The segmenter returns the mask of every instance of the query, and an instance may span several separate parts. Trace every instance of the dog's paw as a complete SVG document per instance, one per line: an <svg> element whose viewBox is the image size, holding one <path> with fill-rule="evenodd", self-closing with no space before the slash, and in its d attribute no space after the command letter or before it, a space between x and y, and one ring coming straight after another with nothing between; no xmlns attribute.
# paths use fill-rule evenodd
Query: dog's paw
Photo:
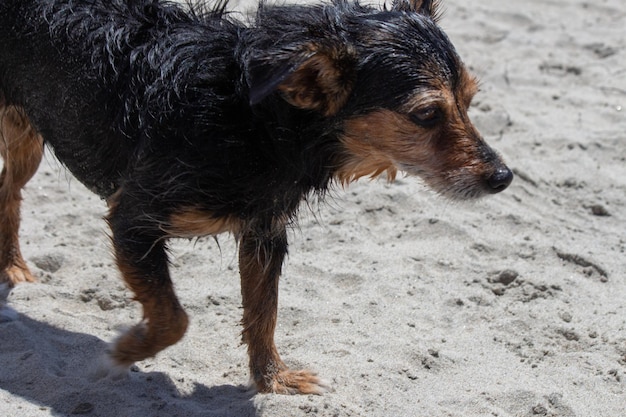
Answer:
<svg viewBox="0 0 626 417"><path fill-rule="evenodd" d="M89 373L89 378L93 381L104 379L116 380L120 380L128 377L130 366L120 364L112 358L110 350L108 348L103 355L98 359Z"/></svg>
<svg viewBox="0 0 626 417"><path fill-rule="evenodd" d="M296 370L284 369L275 374L272 378L270 383L255 383L259 392L294 395L299 394L310 394L321 395L329 390L329 385L320 379L314 372L307 370Z"/></svg>
<svg viewBox="0 0 626 417"><path fill-rule="evenodd" d="M1 273L0 274L0 281L7 281L15 285L22 282L36 282L36 280L26 265L22 261L15 264L11 266Z"/></svg>

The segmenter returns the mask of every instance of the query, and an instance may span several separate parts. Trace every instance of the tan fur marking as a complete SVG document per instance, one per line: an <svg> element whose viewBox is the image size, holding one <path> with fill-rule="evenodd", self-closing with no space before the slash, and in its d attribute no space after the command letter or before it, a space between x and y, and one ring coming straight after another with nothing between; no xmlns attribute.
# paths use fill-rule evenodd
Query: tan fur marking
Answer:
<svg viewBox="0 0 626 417"><path fill-rule="evenodd" d="M123 193L123 187L120 187L111 195L106 199L106 203L111 212L112 212L117 208L119 200Z"/></svg>
<svg viewBox="0 0 626 417"><path fill-rule="evenodd" d="M319 394L324 390L321 382L314 372L306 370L290 370L281 359L274 343L274 336L277 318L278 286L280 272L285 252L273 253L267 245L259 244L258 238L244 232L240 239L239 258L243 312L242 325L243 325L242 340L248 347L250 373L258 391L266 393L295 394ZM276 239L286 239L284 226L276 225Z"/></svg>
<svg viewBox="0 0 626 417"><path fill-rule="evenodd" d="M435 105L439 105L445 111L450 104L450 102L454 102L454 98L451 92L445 89L441 90L431 90L420 92L413 97L403 106L402 111L408 114L423 108Z"/></svg>
<svg viewBox="0 0 626 417"><path fill-rule="evenodd" d="M230 232L235 234L239 232L241 228L241 221L231 216L227 217L212 217L210 213L192 208L181 210L170 217L169 221L169 225L165 227L165 231L172 237L178 237L189 238L210 235L215 235L226 232Z"/></svg>
<svg viewBox="0 0 626 417"><path fill-rule="evenodd" d="M438 104L446 110L454 111L457 107L457 102L463 111L467 111L473 98L478 91L478 81L465 68L461 67L457 89L453 91L449 89L449 87L444 84L437 85L432 88L425 91L419 92L404 105L402 111L408 113L431 105Z"/></svg>
<svg viewBox="0 0 626 417"><path fill-rule="evenodd" d="M159 287L155 289L150 281L141 271L137 270L119 254L116 256L117 264L125 282L135 295L135 299L141 303L143 310L143 321L126 331L116 342L110 357L119 365L127 367L133 363L155 355L160 351L178 342L184 335L188 326L188 317L177 298L171 283L169 280Z"/></svg>
<svg viewBox="0 0 626 417"><path fill-rule="evenodd" d="M386 171L389 178L395 178L399 163L412 155L412 160L417 163L431 155L423 153L423 147L416 142L424 136L424 132L412 123L407 117L389 110L381 109L372 112L366 115L349 120L345 123L345 133L340 139L348 154L348 158L336 174L339 181L345 184L365 176L375 177Z"/></svg>
<svg viewBox="0 0 626 417"><path fill-rule="evenodd" d="M286 79L278 88L287 102L298 108L318 111L327 116L335 115L347 100L352 89L351 68L341 68L341 62L348 56L349 52L340 53L336 51L318 52L307 60Z"/></svg>
<svg viewBox="0 0 626 417"><path fill-rule="evenodd" d="M460 78L458 92L458 101L464 105L466 109L470 107L473 97L477 94L478 90L478 82L476 78L463 68L462 69L460 74Z"/></svg>
<svg viewBox="0 0 626 417"><path fill-rule="evenodd" d="M30 122L21 109L12 106L0 107L0 154L4 160L4 164L0 178L0 283L7 283L10 287L20 282L35 280L22 257L19 245L18 236L20 221L21 190L34 174L38 167L43 155L43 140L32 127Z"/></svg>
<svg viewBox="0 0 626 417"><path fill-rule="evenodd" d="M464 70L460 74L459 84L454 92L444 85L424 91L420 91L397 112L386 109L378 109L362 116L347 120L344 124L344 134L340 139L345 151L345 159L336 173L337 180L344 184L365 176L375 177L386 171L392 179L398 169L419 176L432 188L452 198L462 199L479 196L487 191L485 181L495 170L494 160L484 158L486 146L467 115L467 109L477 89L477 81ZM441 112L441 120L430 127L424 127L413 122L410 116L432 107Z"/></svg>

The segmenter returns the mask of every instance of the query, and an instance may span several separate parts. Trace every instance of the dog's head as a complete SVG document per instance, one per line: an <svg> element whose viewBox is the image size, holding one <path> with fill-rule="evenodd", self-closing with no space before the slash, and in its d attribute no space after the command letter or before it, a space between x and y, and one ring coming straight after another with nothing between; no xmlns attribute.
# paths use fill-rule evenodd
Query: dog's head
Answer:
<svg viewBox="0 0 626 417"><path fill-rule="evenodd" d="M363 176L376 176L386 171L392 178L398 169L418 176L439 193L455 199L468 199L505 190L514 176L495 151L486 144L469 119L467 111L477 88L476 80L469 74L449 40L437 24L437 5L434 1L396 0L390 10L374 10L338 0L334 5L302 9L296 17L283 12L282 19L294 19L289 29L275 22L275 27L289 33L278 34L278 45L269 46L268 53L253 60L248 72L251 105L257 104L276 91L290 106L322 115L338 128L342 154L335 175L339 181L348 182Z"/></svg>

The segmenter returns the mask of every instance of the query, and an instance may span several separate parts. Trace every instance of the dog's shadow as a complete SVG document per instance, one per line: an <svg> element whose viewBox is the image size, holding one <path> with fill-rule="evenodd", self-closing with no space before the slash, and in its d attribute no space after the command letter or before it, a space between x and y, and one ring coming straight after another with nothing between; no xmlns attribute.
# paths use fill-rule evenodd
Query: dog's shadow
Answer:
<svg viewBox="0 0 626 417"><path fill-rule="evenodd" d="M257 412L252 400L255 393L242 386L223 385L210 387L197 383L185 393L181 393L174 383L166 374L159 372L131 372L130 376L116 380L109 378L93 379L94 356L106 349L106 343L94 336L64 330L20 314L17 320L0 323L0 388L14 396L20 397L42 409L48 409L54 415L66 415L81 414L105 417L131 416L138 417L162 415L207 416L256 416Z"/></svg>

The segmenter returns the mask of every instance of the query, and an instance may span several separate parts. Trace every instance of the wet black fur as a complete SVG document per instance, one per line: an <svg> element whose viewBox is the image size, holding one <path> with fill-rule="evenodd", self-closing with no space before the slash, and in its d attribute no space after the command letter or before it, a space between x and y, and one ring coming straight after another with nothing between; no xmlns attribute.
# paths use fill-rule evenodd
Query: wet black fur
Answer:
<svg viewBox="0 0 626 417"><path fill-rule="evenodd" d="M170 285L165 246L171 216L189 209L204 213L207 219L225 217L239 224L240 256L245 263L264 253L266 258L257 260L265 270L268 289L277 281L287 244L285 226L296 214L299 204L313 193L322 194L333 184L335 174L349 156L339 140L346 120L379 108L400 109L419 89L438 89L442 81L455 88L461 64L450 42L436 24L433 1L424 1L421 10L413 11L401 0L390 10L379 10L342 0L313 6L270 6L262 3L255 18L245 24L225 13L225 2L213 6L186 6L159 0L0 0L0 106L13 105L21 108L58 158L80 181L111 204L110 223L116 257L127 283L133 283L138 301L155 296ZM326 56L338 76L334 86L347 95L331 95L317 86L315 69L308 68L301 80L301 92L317 106L297 106L280 87L311 58ZM263 302L270 306L243 306L255 315L265 308L265 320L275 314L275 294L270 290ZM257 383L272 376L274 362L268 362L269 369L256 369L251 357L251 371ZM244 339L249 345L261 343L249 327L257 323L244 323ZM248 287L254 288L256 276L241 276ZM327 111L334 100L342 101L333 111Z"/></svg>
<svg viewBox="0 0 626 417"><path fill-rule="evenodd" d="M314 191L324 191L332 181L333 173L345 156L337 139L344 119L378 107L398 108L412 91L433 78L448 79L454 84L459 61L451 44L429 16L401 11L383 11L343 1L315 6L261 6L256 19L245 25L227 15L221 2L212 11L205 7L187 7L163 1L88 0L84 1L0 0L0 92L7 103L20 105L62 163L86 186L106 199L120 187L133 198L134 212L162 220L182 206L200 207L215 216L230 215L249 220L294 214L300 201ZM311 54L305 46L312 44L343 53L345 75L355 84L347 102L336 115L326 117L315 111L298 109L285 102L274 88Z"/></svg>
<svg viewBox="0 0 626 417"><path fill-rule="evenodd" d="M140 0L0 0L0 104L20 106L57 157L81 182L104 199L113 197L114 209L109 217L117 260L133 267L155 289L170 282L164 240L170 216L188 207L205 212L208 219L226 216L239 222L242 247L252 243L278 261L287 253L285 222L294 218L300 203L313 193L323 194L333 182L333 175L347 156L338 139L346 119L381 107L397 109L418 89L427 88L433 79L455 84L460 63L454 49L428 13L382 11L338 0L334 3L312 6L270 6L262 4L255 19L246 25L224 13L224 2L213 8L184 6L164 1ZM276 88L305 61L317 53L330 55L341 74L341 85L351 86L347 102L329 117L317 110L295 108Z"/></svg>

